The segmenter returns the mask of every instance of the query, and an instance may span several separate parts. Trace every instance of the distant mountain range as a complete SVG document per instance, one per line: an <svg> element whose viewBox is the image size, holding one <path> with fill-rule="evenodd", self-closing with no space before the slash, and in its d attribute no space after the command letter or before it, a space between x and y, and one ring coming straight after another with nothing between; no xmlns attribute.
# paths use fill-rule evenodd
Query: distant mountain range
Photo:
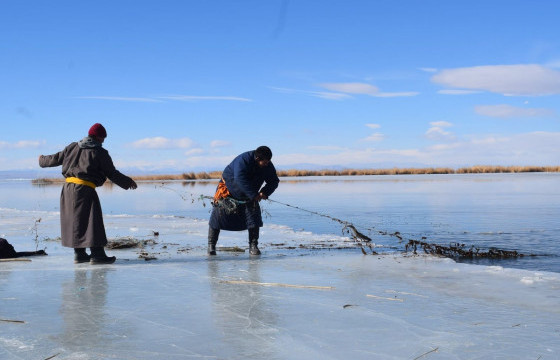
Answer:
<svg viewBox="0 0 560 360"><path fill-rule="evenodd" d="M57 170L51 169L46 170L40 169L35 170L0 170L0 180L13 179L34 179L44 177L55 177L61 174L60 169L55 169Z"/></svg>

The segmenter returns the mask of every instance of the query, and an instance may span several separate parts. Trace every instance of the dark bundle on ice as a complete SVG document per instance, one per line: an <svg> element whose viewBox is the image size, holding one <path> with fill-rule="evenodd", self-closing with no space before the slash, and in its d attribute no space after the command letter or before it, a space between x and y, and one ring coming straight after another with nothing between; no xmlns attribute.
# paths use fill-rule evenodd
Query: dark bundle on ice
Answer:
<svg viewBox="0 0 560 360"><path fill-rule="evenodd" d="M412 250L414 254L417 254L417 248L420 247L427 254L442 256L450 258L490 258L494 259L503 258L514 258L528 256L513 250L504 250L493 248L486 250L481 250L473 245L469 249L465 244L453 243L447 246L415 240L411 239L405 246L405 251Z"/></svg>
<svg viewBox="0 0 560 360"><path fill-rule="evenodd" d="M30 256L47 255L44 250L25 252L16 252L13 246L4 238L0 238L0 259L7 259L23 257Z"/></svg>
<svg viewBox="0 0 560 360"><path fill-rule="evenodd" d="M119 239L108 240L107 248L112 249L138 248L143 248L144 246L157 244L155 241L150 239L146 240L140 240L132 238L117 238Z"/></svg>

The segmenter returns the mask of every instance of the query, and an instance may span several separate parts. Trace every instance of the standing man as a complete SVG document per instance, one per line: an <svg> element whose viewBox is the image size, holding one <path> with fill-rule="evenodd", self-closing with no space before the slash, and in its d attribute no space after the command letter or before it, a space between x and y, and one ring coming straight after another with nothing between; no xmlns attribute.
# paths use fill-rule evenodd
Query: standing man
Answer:
<svg viewBox="0 0 560 360"><path fill-rule="evenodd" d="M107 136L105 128L97 122L89 129L88 136L78 142L72 142L63 150L53 155L39 156L39 166L44 167L53 167L62 165L62 175L66 178L66 182L63 186L60 201L61 229L62 246L74 248L74 263L90 262L92 264L112 264L117 258L113 256L108 257L104 251L107 241L103 220L101 205L95 187L103 185L107 178L124 189L136 189L137 185L134 180L116 170L108 151L101 146ZM85 252L88 246L91 250L91 256Z"/></svg>
<svg viewBox="0 0 560 360"><path fill-rule="evenodd" d="M271 161L272 151L266 146L260 146L256 150L244 152L236 157L224 170L216 192L214 196L213 207L209 222L208 255L216 255L216 246L221 229L232 231L248 230L249 240L249 251L252 256L262 254L258 248L259 230L263 225L259 201L268 198L278 186L279 180L274 166ZM262 188L263 183L267 184Z"/></svg>

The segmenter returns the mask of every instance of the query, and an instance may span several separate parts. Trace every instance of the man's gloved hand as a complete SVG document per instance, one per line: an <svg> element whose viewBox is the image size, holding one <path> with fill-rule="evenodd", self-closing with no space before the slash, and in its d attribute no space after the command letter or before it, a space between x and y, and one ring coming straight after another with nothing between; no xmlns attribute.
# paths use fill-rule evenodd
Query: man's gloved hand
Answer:
<svg viewBox="0 0 560 360"><path fill-rule="evenodd" d="M268 199L268 196L262 192L258 194L254 199L255 201L259 201L263 199Z"/></svg>

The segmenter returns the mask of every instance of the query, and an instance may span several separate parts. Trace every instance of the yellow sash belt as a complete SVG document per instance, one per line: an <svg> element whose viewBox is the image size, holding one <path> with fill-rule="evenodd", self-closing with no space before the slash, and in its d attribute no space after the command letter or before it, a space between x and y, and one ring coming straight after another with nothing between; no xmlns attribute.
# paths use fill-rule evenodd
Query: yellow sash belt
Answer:
<svg viewBox="0 0 560 360"><path fill-rule="evenodd" d="M81 185L85 185L90 187L94 189L96 188L96 185L93 183L89 181L84 180L74 177L68 177L67 179L66 177L66 182L71 183L73 183Z"/></svg>

